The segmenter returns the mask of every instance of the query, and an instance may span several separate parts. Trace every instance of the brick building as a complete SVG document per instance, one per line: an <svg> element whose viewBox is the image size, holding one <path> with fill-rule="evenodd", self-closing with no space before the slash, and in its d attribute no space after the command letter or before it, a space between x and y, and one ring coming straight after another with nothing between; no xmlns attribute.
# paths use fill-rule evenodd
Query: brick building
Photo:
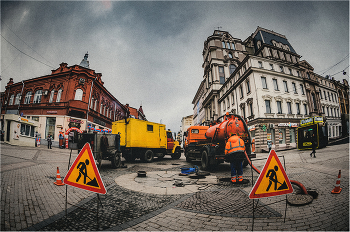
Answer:
<svg viewBox="0 0 350 232"><path fill-rule="evenodd" d="M61 63L57 70L52 70L51 74L14 83L12 77L7 84L3 97L1 112L1 127L5 132L5 141L9 141L9 135L6 137L6 132L7 126L4 114L16 114L33 121L38 122L37 132L41 135L42 138L47 138L48 134L53 135L54 145L58 142L58 136L61 129L66 130L72 127L76 127L82 130L87 130L89 125L98 129L111 129L112 122L128 116L128 108L122 104L105 88L101 73L97 73L93 70L89 68L88 53L79 65L70 66L66 63ZM21 136L29 136L34 134L30 131L26 135L26 131L21 131Z"/></svg>

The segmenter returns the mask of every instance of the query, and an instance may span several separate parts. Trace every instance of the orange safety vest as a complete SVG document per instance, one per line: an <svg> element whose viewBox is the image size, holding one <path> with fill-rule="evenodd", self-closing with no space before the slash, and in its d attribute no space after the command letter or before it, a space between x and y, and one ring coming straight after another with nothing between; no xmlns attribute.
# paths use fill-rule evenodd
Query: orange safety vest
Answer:
<svg viewBox="0 0 350 232"><path fill-rule="evenodd" d="M233 136L231 136L228 140L225 147L225 155L229 155L238 152L244 152L245 150L245 145L243 140L239 137L235 135Z"/></svg>

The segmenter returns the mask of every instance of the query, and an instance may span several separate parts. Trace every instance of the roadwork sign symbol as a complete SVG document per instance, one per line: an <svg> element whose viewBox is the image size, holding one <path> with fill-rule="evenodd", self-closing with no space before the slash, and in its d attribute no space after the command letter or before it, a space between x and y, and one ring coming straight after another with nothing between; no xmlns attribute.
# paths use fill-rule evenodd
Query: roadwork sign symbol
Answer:
<svg viewBox="0 0 350 232"><path fill-rule="evenodd" d="M281 163L274 150L271 150L270 154L266 163L249 195L250 200L251 199L275 196L287 194L293 192L292 186Z"/></svg>
<svg viewBox="0 0 350 232"><path fill-rule="evenodd" d="M64 179L64 183L75 187L102 194L106 194L106 190L101 178L91 151L90 144L86 143L75 160Z"/></svg>

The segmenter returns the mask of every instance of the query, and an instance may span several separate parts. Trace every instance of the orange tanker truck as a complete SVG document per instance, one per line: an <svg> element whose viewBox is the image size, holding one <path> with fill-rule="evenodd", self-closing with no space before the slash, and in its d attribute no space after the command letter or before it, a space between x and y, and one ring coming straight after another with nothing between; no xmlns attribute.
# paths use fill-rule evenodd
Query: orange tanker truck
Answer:
<svg viewBox="0 0 350 232"><path fill-rule="evenodd" d="M214 167L223 162L229 162L229 157L225 157L225 146L229 138L234 135L239 136L244 141L247 154L249 158L254 158L257 156L251 153L251 141L249 131L246 123L240 115L226 113L225 115L221 117L215 122L214 122L209 126L190 126L184 134L184 146L185 156L187 161L196 160L200 159L201 161L202 169L207 170ZM248 160L244 160L243 166L248 166Z"/></svg>

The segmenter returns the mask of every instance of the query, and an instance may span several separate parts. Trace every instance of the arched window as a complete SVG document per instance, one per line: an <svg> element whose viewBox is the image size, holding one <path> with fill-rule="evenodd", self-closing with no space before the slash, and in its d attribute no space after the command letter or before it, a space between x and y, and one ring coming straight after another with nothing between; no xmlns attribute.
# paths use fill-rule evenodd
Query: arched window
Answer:
<svg viewBox="0 0 350 232"><path fill-rule="evenodd" d="M55 89L52 89L50 96L49 103L52 103L53 102L54 92L55 94Z"/></svg>
<svg viewBox="0 0 350 232"><path fill-rule="evenodd" d="M26 93L25 98L24 104L30 104L32 92L30 91Z"/></svg>
<svg viewBox="0 0 350 232"><path fill-rule="evenodd" d="M60 102L62 91L62 89L59 89L57 94L56 101L56 102Z"/></svg>
<svg viewBox="0 0 350 232"><path fill-rule="evenodd" d="M10 97L9 104L7 105L13 105L14 98L14 94L13 93Z"/></svg>
<svg viewBox="0 0 350 232"><path fill-rule="evenodd" d="M233 58L233 56L231 52L228 54L231 59Z"/></svg>
<svg viewBox="0 0 350 232"><path fill-rule="evenodd" d="M34 95L34 98L33 103L40 103L41 101L42 94L42 90L37 90Z"/></svg>
<svg viewBox="0 0 350 232"><path fill-rule="evenodd" d="M80 100L81 102L83 95L83 90L79 89L77 89L75 95L75 99L73 100Z"/></svg>
<svg viewBox="0 0 350 232"><path fill-rule="evenodd" d="M19 92L16 96L15 101L15 105L19 105L20 103L21 98L21 94Z"/></svg>

